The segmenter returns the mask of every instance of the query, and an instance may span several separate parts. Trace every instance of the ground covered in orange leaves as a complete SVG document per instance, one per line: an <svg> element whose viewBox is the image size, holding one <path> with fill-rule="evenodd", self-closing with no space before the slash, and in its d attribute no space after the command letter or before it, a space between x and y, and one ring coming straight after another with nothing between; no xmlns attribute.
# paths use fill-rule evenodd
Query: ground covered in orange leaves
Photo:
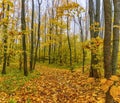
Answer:
<svg viewBox="0 0 120 103"><path fill-rule="evenodd" d="M26 82L24 86L23 86L18 90L14 92L11 94L7 94L3 92L0 93L0 103L8 103L4 101L17 101L15 102L8 102L11 103L50 103L104 103L105 93L101 90L99 80L95 80L92 78L88 78L88 76L84 74L84 76L80 71L76 71L72 73L68 70L60 69L52 69L45 67L43 68L39 68L38 72L42 73L41 74L39 77L29 81L30 82Z"/></svg>

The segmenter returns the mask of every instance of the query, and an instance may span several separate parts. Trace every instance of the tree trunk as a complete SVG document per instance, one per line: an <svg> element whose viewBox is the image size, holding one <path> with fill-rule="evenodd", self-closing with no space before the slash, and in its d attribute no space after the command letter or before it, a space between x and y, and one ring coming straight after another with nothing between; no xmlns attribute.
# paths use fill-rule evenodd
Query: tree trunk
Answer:
<svg viewBox="0 0 120 103"><path fill-rule="evenodd" d="M112 11L111 4L110 0L104 0L104 9L105 13L104 11L105 15L104 13L105 17L105 29L104 44L104 48L103 46L104 50L104 74L106 78L110 78L111 74L112 74L111 61L111 28L112 24L111 26L112 20Z"/></svg>
<svg viewBox="0 0 120 103"><path fill-rule="evenodd" d="M23 65L22 58L22 54L20 52L19 61L19 69L21 72L22 68L22 63Z"/></svg>
<svg viewBox="0 0 120 103"><path fill-rule="evenodd" d="M27 59L26 46L26 38L25 33L24 33L26 29L25 16L25 0L22 0L22 4L21 7L22 5L21 10L21 22L22 36L22 40L23 54L23 63L24 71L24 75L27 76L28 75L27 64Z"/></svg>
<svg viewBox="0 0 120 103"><path fill-rule="evenodd" d="M104 11L104 6L103 2L105 1L102 0L102 5L101 3L102 8L100 21L102 21L100 23L102 24L100 24L102 28L105 26L104 22L105 24ZM100 37L103 38L104 38L104 29L102 29L100 33Z"/></svg>
<svg viewBox="0 0 120 103"><path fill-rule="evenodd" d="M67 15L67 34L68 44L70 56L70 66L72 66L72 52L70 40L69 33L69 17ZM67 0L67 4L68 4L68 0Z"/></svg>
<svg viewBox="0 0 120 103"><path fill-rule="evenodd" d="M103 46L104 50L104 74L105 78L109 79L110 78L112 74L111 59L111 35L112 29L111 31L112 21L112 9L111 0L104 0L104 9L105 13L104 11L105 15L104 13L105 17L105 31L104 44L104 48ZM110 95L110 87L106 94L106 103L114 103L113 97Z"/></svg>
<svg viewBox="0 0 120 103"><path fill-rule="evenodd" d="M47 24L46 19L47 21L47 13L45 13L45 20L44 33L44 43L46 43L46 33L47 29L46 31ZM46 51L46 46L44 46L44 56L43 63L45 63Z"/></svg>
<svg viewBox="0 0 120 103"><path fill-rule="evenodd" d="M80 17L78 17L79 21L80 31L81 42L83 43L84 41L84 37L82 24L82 18ZM86 49L82 48L82 56L83 54L82 61L82 73L84 73L84 69L85 59L85 50Z"/></svg>
<svg viewBox="0 0 120 103"><path fill-rule="evenodd" d="M50 40L49 47L49 52L48 50L49 58L49 64L51 64L51 39L52 41L51 35L52 27L50 27L50 33L49 31L50 35L49 40Z"/></svg>
<svg viewBox="0 0 120 103"><path fill-rule="evenodd" d="M38 35L36 47L35 52L34 62L33 69L35 69L36 61L37 61L37 57L38 49L40 45L40 31L41 19L41 13L40 15L41 11L41 8L42 0L41 1L41 2L38 0L39 10L38 25L38 30L37 35ZM40 59L40 58L39 57L39 59Z"/></svg>
<svg viewBox="0 0 120 103"><path fill-rule="evenodd" d="M58 54L59 52L59 56L60 58L59 57L60 61L60 65L63 65L62 54L62 36L63 30L64 29L60 28L60 33L61 37L60 35L61 38L60 39L59 46L59 50ZM63 18L61 16L61 26L63 22Z"/></svg>
<svg viewBox="0 0 120 103"><path fill-rule="evenodd" d="M33 28L34 24L34 0L32 0L32 15L31 28L31 48L30 61L30 71L33 71L33 55L34 51L33 44L33 38L34 26Z"/></svg>
<svg viewBox="0 0 120 103"><path fill-rule="evenodd" d="M85 40L89 39L88 38L89 30L89 21L88 12L88 8L89 4L88 6L88 0L86 0L86 6L85 19L86 17L85 26Z"/></svg>
<svg viewBox="0 0 120 103"><path fill-rule="evenodd" d="M110 93L111 85L106 93L106 99L105 103L117 103L115 102L114 101L114 100Z"/></svg>
<svg viewBox="0 0 120 103"><path fill-rule="evenodd" d="M51 57L52 51L52 46L53 48L52 43L52 39L53 27L53 23L50 22L50 27L49 32L50 36L49 39L50 40L49 47L49 52L48 50L49 58L49 64L53 63L52 62L52 57L51 59L52 55ZM51 16L49 12L50 19L54 19L54 9L53 11L54 5L54 0L52 0L52 12L51 10L52 14Z"/></svg>
<svg viewBox="0 0 120 103"><path fill-rule="evenodd" d="M3 37L4 42L3 40L4 44L4 56L3 63L2 74L6 74L6 70L7 60L7 43L8 35L5 33L7 33L7 29L9 16L9 4L7 7L8 14L6 14L7 19L6 24L3 25L4 39ZM4 0L2 4L3 10L3 18L4 20L5 12L4 14L5 10L5 7Z"/></svg>
<svg viewBox="0 0 120 103"><path fill-rule="evenodd" d="M119 21L120 17L120 6L119 8L120 4L120 0L113 0L114 4L114 22L113 35L113 44L112 57L112 74L115 75L116 74L117 66L118 57L119 43L119 27L114 27L116 26L120 26L120 19Z"/></svg>
<svg viewBox="0 0 120 103"><path fill-rule="evenodd" d="M76 60L77 56L76 58L77 55L76 54L76 34L75 36L76 30L76 26L75 21L75 17L73 17L74 23L74 33L73 31L74 38L74 62L78 61Z"/></svg>
<svg viewBox="0 0 120 103"><path fill-rule="evenodd" d="M96 53L93 52L93 50L91 50L91 63L90 72L89 76L92 77L99 78L100 77L99 72L100 71L96 68L95 67L97 66L94 66L98 64L98 61L96 57L97 56ZM99 9L100 6L97 7L97 6L96 7L96 17L95 14L94 10L95 12L93 0L89 0L89 8L90 22L90 26L94 24L95 20L97 21L95 22L99 22L99 17L98 19L99 13L98 15L100 8ZM92 30L90 30L91 35L91 39L94 38L98 37L99 31L95 32ZM97 1L96 6L97 4L98 5L100 5L98 1ZM93 43L90 44L93 45L94 41Z"/></svg>

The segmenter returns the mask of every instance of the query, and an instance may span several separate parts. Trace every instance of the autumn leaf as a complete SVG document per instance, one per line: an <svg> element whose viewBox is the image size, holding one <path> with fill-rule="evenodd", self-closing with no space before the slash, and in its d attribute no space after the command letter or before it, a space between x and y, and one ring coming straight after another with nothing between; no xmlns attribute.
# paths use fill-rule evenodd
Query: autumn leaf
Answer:
<svg viewBox="0 0 120 103"><path fill-rule="evenodd" d="M103 84L105 84L107 80L106 78L102 78L104 79L100 79L100 83Z"/></svg>
<svg viewBox="0 0 120 103"><path fill-rule="evenodd" d="M110 80L107 80L101 87L102 90L106 93L108 91L109 87L113 85L114 82Z"/></svg>
<svg viewBox="0 0 120 103"><path fill-rule="evenodd" d="M119 81L120 80L118 76L112 75L110 79L110 80L115 81Z"/></svg>
<svg viewBox="0 0 120 103"><path fill-rule="evenodd" d="M118 96L119 94L120 96L120 85L119 87L115 86L112 86L110 92L110 93L114 98Z"/></svg>
<svg viewBox="0 0 120 103"><path fill-rule="evenodd" d="M88 78L87 81L88 83L92 83L96 81L95 80L94 78Z"/></svg>

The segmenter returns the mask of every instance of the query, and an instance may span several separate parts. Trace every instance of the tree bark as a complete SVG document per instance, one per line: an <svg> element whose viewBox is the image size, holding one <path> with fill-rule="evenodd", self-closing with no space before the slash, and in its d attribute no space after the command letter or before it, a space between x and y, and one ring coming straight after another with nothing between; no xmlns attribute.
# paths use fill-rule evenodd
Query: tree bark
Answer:
<svg viewBox="0 0 120 103"><path fill-rule="evenodd" d="M105 13L104 11L105 19L105 30L104 43L104 47L103 45L104 52L103 50L104 54L104 74L105 78L110 78L112 73L111 62L111 30L112 24L111 26L112 20L112 10L111 6L112 8L110 0L104 0L104 9Z"/></svg>
<svg viewBox="0 0 120 103"><path fill-rule="evenodd" d="M33 56L34 50L33 46L34 42L33 44L33 39L34 27L33 28L34 24L34 0L32 0L32 15L31 28L31 48L30 61L30 71L33 71Z"/></svg>
<svg viewBox="0 0 120 103"><path fill-rule="evenodd" d="M112 23L112 9L111 0L104 0L104 9L105 13L104 11L105 19L105 29L104 44L104 48L103 46L104 52L104 74L105 78L109 79L110 78L112 74L111 59L111 37L112 29L111 31ZM106 103L114 103L114 99L113 98L110 94L110 87L106 94Z"/></svg>
<svg viewBox="0 0 120 103"><path fill-rule="evenodd" d="M96 57L97 56L96 53L93 52L93 50L91 50L91 64L89 76L92 77L99 78L100 77L99 72L100 71L96 68L95 67L96 64L97 66L98 62L98 61ZM90 22L90 26L94 24L95 20L97 22L99 22L99 16L98 18L99 14L98 15L100 9L99 7L101 6L99 6L98 7L96 6L96 15L95 14L94 4L93 0L89 0L89 8ZM90 30L91 35L91 39L94 38L98 37L99 32L95 32L92 30ZM97 5L100 5L98 1L95 2L97 2L96 5ZM92 42L91 45L93 45Z"/></svg>
<svg viewBox="0 0 120 103"><path fill-rule="evenodd" d="M72 66L72 52L70 40L69 33L69 17L67 15L67 34L68 44L70 57L70 66ZM67 0L67 4L68 4L68 0Z"/></svg>
<svg viewBox="0 0 120 103"><path fill-rule="evenodd" d="M77 58L76 55L77 57L76 52L76 33L75 35L76 31L76 26L75 21L75 17L73 17L74 23L74 33L73 31L74 39L74 62L78 61L75 59Z"/></svg>
<svg viewBox="0 0 120 103"><path fill-rule="evenodd" d="M112 74L115 75L116 73L117 67L118 57L119 43L119 27L114 27L113 30L113 44L112 57ZM119 21L120 17L120 6L119 8L120 4L120 0L113 0L114 4L114 26L120 26L120 19Z"/></svg>
<svg viewBox="0 0 120 103"><path fill-rule="evenodd" d="M21 7L22 5L21 10L21 22L22 36L22 40L23 54L23 63L24 71L24 75L27 76L28 75L27 64L27 59L26 46L26 36L24 32L25 32L26 28L25 15L25 0L22 0L22 4Z"/></svg>
<svg viewBox="0 0 120 103"><path fill-rule="evenodd" d="M47 26L47 21L46 23L47 17L47 13L45 11L45 20L44 33L44 43L46 43L46 34L47 28L46 30ZM46 55L46 46L44 46L44 56L43 63L45 63Z"/></svg>
<svg viewBox="0 0 120 103"><path fill-rule="evenodd" d="M10 6L8 4L7 7L8 14L6 14L7 19L6 24L3 25L4 39L3 37L4 47L4 56L3 63L2 74L6 74L7 58L7 49L8 49L7 45L7 41L8 37L7 32L8 23L9 15L9 10ZM4 0L2 4L3 12L3 20L5 16L5 7Z"/></svg>
<svg viewBox="0 0 120 103"><path fill-rule="evenodd" d="M79 21L80 31L81 42L83 43L84 41L84 37L82 24L82 17L78 17ZM84 73L85 69L84 71L85 67L84 69L85 61L85 50L86 49L82 48L82 56L83 54L82 59L82 73Z"/></svg>
<svg viewBox="0 0 120 103"><path fill-rule="evenodd" d="M41 19L41 13L40 15L41 11L41 8L42 0L41 1L41 2L38 0L38 4L39 6L38 10L39 14L38 21L38 29L37 36L38 34L36 47L35 51L35 55L34 60L33 69L35 69L36 62L37 60L37 55L38 49L40 45L40 33L41 29L40 31ZM40 59L40 58L39 57L39 59Z"/></svg>

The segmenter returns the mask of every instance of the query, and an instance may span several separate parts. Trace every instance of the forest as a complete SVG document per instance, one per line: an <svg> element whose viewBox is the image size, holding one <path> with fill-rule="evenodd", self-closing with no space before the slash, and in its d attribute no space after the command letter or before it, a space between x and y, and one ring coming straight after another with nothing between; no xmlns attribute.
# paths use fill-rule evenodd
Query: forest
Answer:
<svg viewBox="0 0 120 103"><path fill-rule="evenodd" d="M119 40L120 16L120 0L0 0L0 103L120 103L120 50L119 46L120 42Z"/></svg>

